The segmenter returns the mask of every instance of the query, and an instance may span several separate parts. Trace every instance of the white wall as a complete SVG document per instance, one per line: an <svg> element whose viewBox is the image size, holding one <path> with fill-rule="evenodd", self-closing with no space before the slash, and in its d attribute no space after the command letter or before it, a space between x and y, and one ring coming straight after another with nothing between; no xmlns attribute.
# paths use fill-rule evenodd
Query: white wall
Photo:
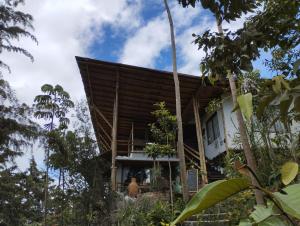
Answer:
<svg viewBox="0 0 300 226"><path fill-rule="evenodd" d="M205 129L205 134L203 134L204 140L204 145L206 157L209 159L212 159L221 153L227 150L227 148L232 149L238 149L242 148L233 140L238 132L238 125L236 116L235 112L232 112L233 108L233 103L230 95L229 97L223 98L223 107L217 111L220 133L219 138L210 144L208 144L207 135L206 122L213 114L207 115L202 116L201 124L203 129ZM291 130L294 135L300 132L300 122L296 123L295 120L291 126ZM225 138L224 124L226 129L226 136ZM227 145L223 142L226 140L227 141ZM222 113L223 110L223 115ZM224 120L223 118L224 115Z"/></svg>
<svg viewBox="0 0 300 226"><path fill-rule="evenodd" d="M209 144L208 145L207 132L206 124L207 120L214 114L207 115L207 114L203 116L201 122L202 128L202 132L204 129L203 138L204 144L205 154L208 159L212 159L217 156L221 153L225 151L226 151L226 145L224 141L225 141L224 130L223 122L222 109L221 109L217 111L217 114L219 126L220 135L216 140Z"/></svg>
<svg viewBox="0 0 300 226"><path fill-rule="evenodd" d="M229 149L238 148L235 142L234 143L234 138L238 132L238 125L236 116L235 112L232 112L233 108L234 108L231 96L229 96L223 99L223 106L224 122L226 130L226 136L227 146Z"/></svg>

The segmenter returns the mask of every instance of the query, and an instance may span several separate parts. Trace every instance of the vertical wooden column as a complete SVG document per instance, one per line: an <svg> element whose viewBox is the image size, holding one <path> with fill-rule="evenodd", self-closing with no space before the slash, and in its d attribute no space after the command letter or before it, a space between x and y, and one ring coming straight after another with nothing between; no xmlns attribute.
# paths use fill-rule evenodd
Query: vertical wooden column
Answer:
<svg viewBox="0 0 300 226"><path fill-rule="evenodd" d="M116 82L115 92L115 96L113 112L113 117L112 134L111 149L112 153L112 157L111 176L111 181L112 191L116 191L117 186L116 185L116 163L117 147L117 134L118 116L118 107L119 81L119 71L117 71Z"/></svg>
<svg viewBox="0 0 300 226"><path fill-rule="evenodd" d="M227 133L225 121L224 106L224 98L222 98L222 102L221 106L222 110L221 108L222 117L223 125L224 137L224 141L227 154L229 150L228 148L228 144Z"/></svg>
<svg viewBox="0 0 300 226"><path fill-rule="evenodd" d="M195 122L196 128L197 140L199 152L200 162L201 176L202 180L202 184L207 184L208 182L206 165L205 156L204 146L203 141L202 131L201 122L199 114L199 105L197 100L194 96L193 101L193 105Z"/></svg>

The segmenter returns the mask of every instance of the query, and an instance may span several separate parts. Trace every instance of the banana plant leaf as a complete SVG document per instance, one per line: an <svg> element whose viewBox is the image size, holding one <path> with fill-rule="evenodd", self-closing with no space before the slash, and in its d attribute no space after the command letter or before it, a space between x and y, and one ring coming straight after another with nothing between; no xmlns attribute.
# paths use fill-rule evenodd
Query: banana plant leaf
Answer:
<svg viewBox="0 0 300 226"><path fill-rule="evenodd" d="M185 208L182 212L170 225L173 226L180 222L181 222L193 215L200 213L204 210L215 205L216 204L230 197L231 196L249 188L250 186L249 180L245 178L235 178L237 179L222 180L216 181L205 186L196 194L193 197L188 203Z"/></svg>
<svg viewBox="0 0 300 226"><path fill-rule="evenodd" d="M283 211L289 215L294 217L298 219L300 219L300 184L293 184L283 189L284 193L280 192L277 192L273 193L273 197L277 200L280 206L283 210Z"/></svg>
<svg viewBox="0 0 300 226"><path fill-rule="evenodd" d="M285 186L289 184L295 179L298 174L299 168L298 164L295 162L286 162L281 168L280 173L281 171L281 180Z"/></svg>

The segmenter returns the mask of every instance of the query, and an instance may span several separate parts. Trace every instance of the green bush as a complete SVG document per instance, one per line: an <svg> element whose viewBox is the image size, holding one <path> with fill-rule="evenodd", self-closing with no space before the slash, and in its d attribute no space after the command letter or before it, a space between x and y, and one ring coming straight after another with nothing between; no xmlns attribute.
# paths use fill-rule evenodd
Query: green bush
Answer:
<svg viewBox="0 0 300 226"><path fill-rule="evenodd" d="M169 222L173 220L174 216L172 212L172 209L169 203L164 201L158 201L151 198L140 198L136 202L126 203L124 207L119 210L117 217L120 226L161 226L161 222ZM176 207L177 203L175 206Z"/></svg>

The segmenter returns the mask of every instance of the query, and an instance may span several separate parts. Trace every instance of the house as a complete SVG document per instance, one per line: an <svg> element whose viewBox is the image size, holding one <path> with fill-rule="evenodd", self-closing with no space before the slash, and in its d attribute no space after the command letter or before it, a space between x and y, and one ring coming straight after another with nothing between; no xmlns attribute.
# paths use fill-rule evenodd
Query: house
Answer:
<svg viewBox="0 0 300 226"><path fill-rule="evenodd" d="M112 165L111 172L111 181L113 190L124 191L131 176L137 177L141 187L149 182L149 170L153 164L153 160L146 155L143 150L146 143L150 141L148 124L155 120L151 114L154 109L153 104L164 101L171 113L175 114L175 94L173 76L171 72L162 71L115 63L107 62L80 57L76 57L88 101L95 133L101 152L101 156L111 160ZM233 106L231 99L226 92L227 84L217 84L213 86L208 82L197 76L179 74L183 122L185 154L187 165L196 168L201 172L200 181L220 179L222 171L211 162L217 157L223 154L230 148L236 148L234 137L237 132L237 125L235 116L232 112ZM212 99L222 98L222 106L216 112L208 113L204 110ZM171 158L163 157L156 159L163 166L170 162L175 172L178 165L178 159L176 156Z"/></svg>

